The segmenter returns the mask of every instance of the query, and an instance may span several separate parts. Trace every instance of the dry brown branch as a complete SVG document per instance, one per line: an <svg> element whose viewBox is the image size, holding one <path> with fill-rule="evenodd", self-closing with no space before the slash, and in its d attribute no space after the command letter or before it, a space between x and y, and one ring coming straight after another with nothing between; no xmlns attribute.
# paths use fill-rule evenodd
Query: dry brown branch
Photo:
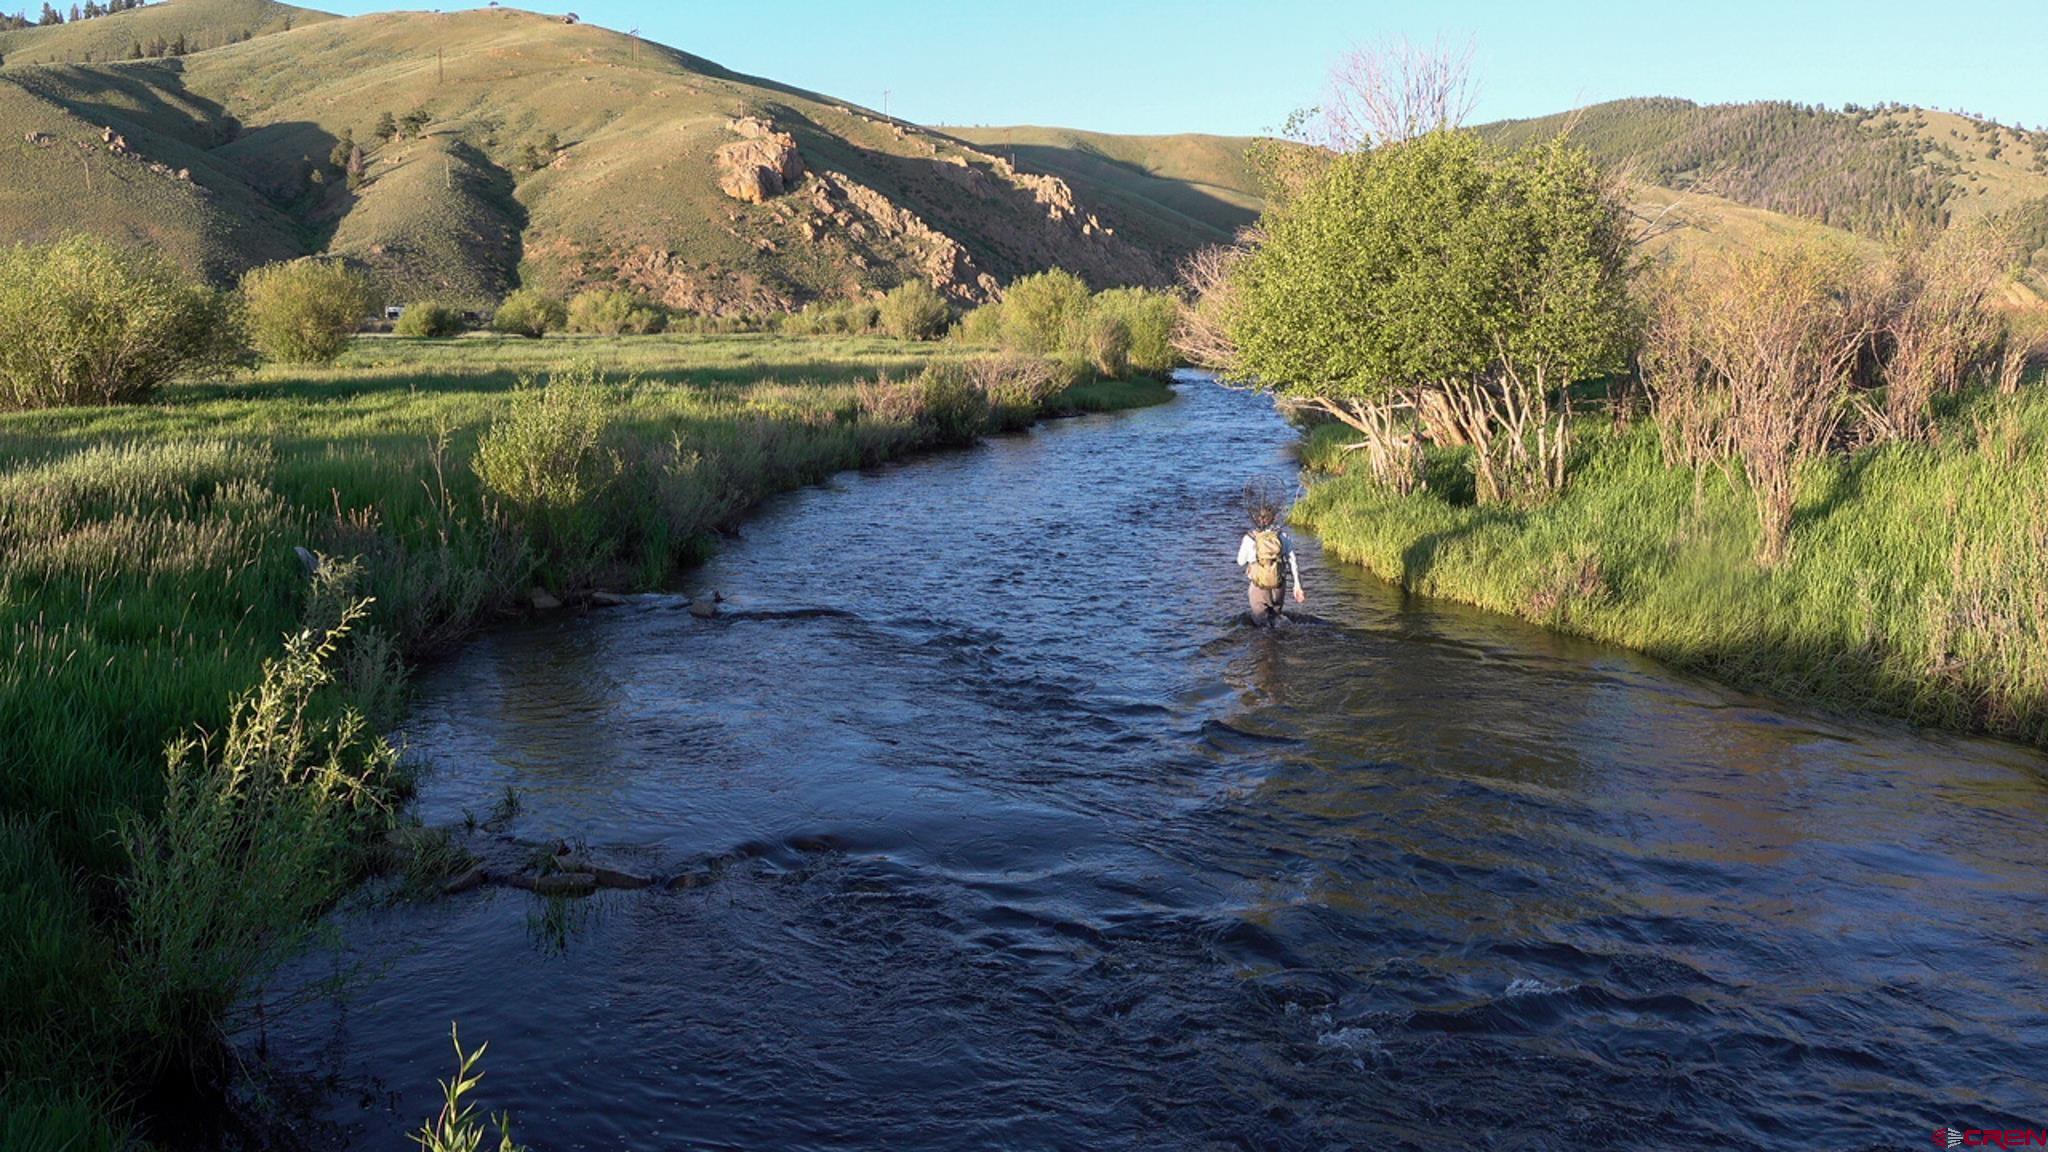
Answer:
<svg viewBox="0 0 2048 1152"><path fill-rule="evenodd" d="M1232 271L1249 249L1242 244L1209 246L1188 256L1179 267L1179 282L1185 298L1172 338L1173 347L1189 362L1227 377L1232 374L1237 362L1237 348L1229 333L1234 297Z"/></svg>
<svg viewBox="0 0 2048 1152"><path fill-rule="evenodd" d="M1475 87L1471 76L1472 44L1452 48L1439 41L1424 47L1399 36L1352 47L1332 67L1312 135L1315 142L1337 151L1362 151L1406 141L1434 131L1462 126L1475 104Z"/></svg>

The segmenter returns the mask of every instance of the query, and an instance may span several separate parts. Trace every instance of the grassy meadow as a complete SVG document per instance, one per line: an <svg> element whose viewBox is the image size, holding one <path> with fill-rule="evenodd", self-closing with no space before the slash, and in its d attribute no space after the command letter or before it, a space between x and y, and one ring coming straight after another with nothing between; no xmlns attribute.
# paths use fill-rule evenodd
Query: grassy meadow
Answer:
<svg viewBox="0 0 2048 1152"><path fill-rule="evenodd" d="M195 866L157 815L185 787L166 767L167 743L209 733L204 758L274 755L289 772L332 752L359 762L398 702L403 662L437 652L541 586L570 600L587 588L651 588L712 545L715 531L765 495L962 437L941 427L914 381L930 364L967 363L972 349L880 339L748 335L414 341L362 337L329 369L268 369L228 382L173 385L150 405L0 413L0 710L0 1058L11 1073L0 1093L0 1143L11 1149L114 1146L124 1106L167 1076L194 1075L246 970L205 970L211 925L290 928L347 878L348 853L305 863L314 876L266 882L237 868ZM340 687L294 712L291 667L273 664L291 634L313 647L339 639L347 603L369 600L330 676ZM567 506L492 494L472 467L480 442L492 437L550 493L558 470L582 486ZM1042 412L1120 407L1165 399L1164 384L1103 382L1079 386L1002 419L1010 427ZM344 702L368 719L356 748L316 749L307 733L342 719ZM566 449L540 396L581 396L558 415L590 435ZM312 582L294 548L333 558ZM230 853L266 829L260 822L227 836ZM153 889L135 875L178 868ZM251 963L274 939L244 941ZM258 916L237 900L274 899ZM296 682L326 682L309 662ZM552 376L584 382L534 389Z"/></svg>
<svg viewBox="0 0 2048 1152"><path fill-rule="evenodd" d="M1809 462L1794 515L1790 558L1774 569L1753 564L1759 530L1752 498L1738 470L1667 467L1653 424L1582 417L1571 480L1557 499L1532 509L1473 504L1471 477L1457 451L1430 451L1426 489L1403 497L1354 473L1341 429L1319 428L1304 448L1315 481L1294 515L1320 533L1327 550L1415 593L1450 598L1637 650L1749 689L1849 709L1872 708L1924 723L2048 744L2048 502L2048 392L2026 387L2013 396L1983 391L1949 401L1928 444L1893 443Z"/></svg>

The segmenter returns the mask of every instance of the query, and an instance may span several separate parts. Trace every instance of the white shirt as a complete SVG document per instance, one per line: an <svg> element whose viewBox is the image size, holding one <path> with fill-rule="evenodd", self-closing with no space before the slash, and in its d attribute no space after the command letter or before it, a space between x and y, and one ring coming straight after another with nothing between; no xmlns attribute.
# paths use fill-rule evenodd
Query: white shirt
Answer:
<svg viewBox="0 0 2048 1152"><path fill-rule="evenodd" d="M1252 534L1247 533L1241 539L1236 561L1240 567L1247 567L1257 560L1256 545ZM1280 537L1282 549L1286 560L1287 574L1293 581L1293 587L1301 587L1295 554L1290 540L1282 533Z"/></svg>

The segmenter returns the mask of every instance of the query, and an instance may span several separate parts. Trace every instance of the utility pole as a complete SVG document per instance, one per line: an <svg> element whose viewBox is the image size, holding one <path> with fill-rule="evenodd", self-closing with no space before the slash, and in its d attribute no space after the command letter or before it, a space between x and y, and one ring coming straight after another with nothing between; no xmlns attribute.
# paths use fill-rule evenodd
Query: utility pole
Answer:
<svg viewBox="0 0 2048 1152"><path fill-rule="evenodd" d="M437 85L445 85L445 65L443 55L443 50L437 48Z"/></svg>
<svg viewBox="0 0 2048 1152"><path fill-rule="evenodd" d="M892 94L892 90L884 88L883 93L883 98L885 120L890 117L889 107Z"/></svg>
<svg viewBox="0 0 2048 1152"><path fill-rule="evenodd" d="M637 50L639 41L640 31L637 26L629 30L631 60L637 64Z"/></svg>

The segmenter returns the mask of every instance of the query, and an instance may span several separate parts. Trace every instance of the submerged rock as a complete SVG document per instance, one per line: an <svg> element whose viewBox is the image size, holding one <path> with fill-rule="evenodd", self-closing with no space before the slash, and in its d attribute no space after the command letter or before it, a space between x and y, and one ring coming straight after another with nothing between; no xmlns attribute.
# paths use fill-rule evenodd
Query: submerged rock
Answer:
<svg viewBox="0 0 2048 1152"><path fill-rule="evenodd" d="M588 872L557 872L533 878L531 890L540 895L555 896L575 896L588 895L599 887L596 875Z"/></svg>
<svg viewBox="0 0 2048 1152"><path fill-rule="evenodd" d="M486 870L480 865L476 865L449 878L442 886L443 893L449 895L461 894L477 888L487 880Z"/></svg>
<svg viewBox="0 0 2048 1152"><path fill-rule="evenodd" d="M567 874L588 874L594 877L597 885L604 888L629 890L650 887L654 881L649 877L572 857L561 857L557 863Z"/></svg>

